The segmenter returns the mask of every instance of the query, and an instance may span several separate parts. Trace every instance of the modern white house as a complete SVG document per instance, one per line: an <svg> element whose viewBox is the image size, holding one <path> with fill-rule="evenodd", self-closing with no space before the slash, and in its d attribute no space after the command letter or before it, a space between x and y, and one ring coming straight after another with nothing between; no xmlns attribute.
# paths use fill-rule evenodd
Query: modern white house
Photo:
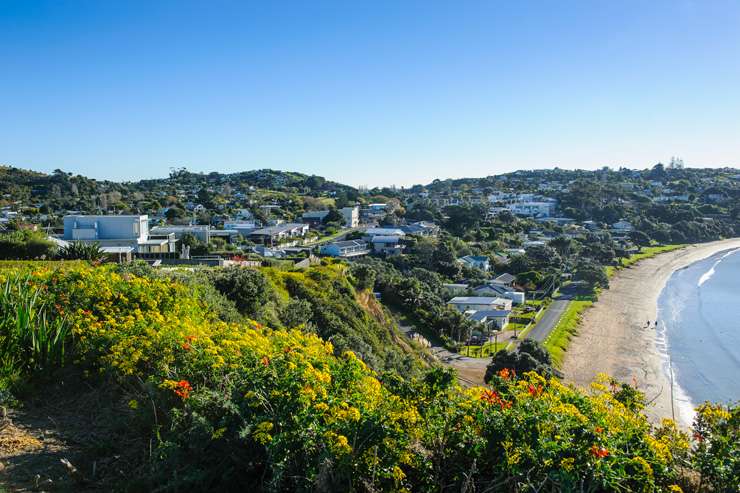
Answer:
<svg viewBox="0 0 740 493"><path fill-rule="evenodd" d="M347 241L339 241L326 244L321 246L319 250L320 254L334 257L345 258L349 258L367 255L370 251L366 243L358 240L349 240Z"/></svg>
<svg viewBox="0 0 740 493"><path fill-rule="evenodd" d="M150 234L147 215L83 215L68 215L63 218L64 226L64 232L61 239L67 242L74 242L97 243L105 253L120 255L127 255L132 252L145 253L171 253L176 251L176 239L174 235L166 235Z"/></svg>
<svg viewBox="0 0 740 493"><path fill-rule="evenodd" d="M252 232L259 228L258 222L253 221L228 221L224 223L224 229L229 230L234 230L240 235L246 238Z"/></svg>
<svg viewBox="0 0 740 493"><path fill-rule="evenodd" d="M450 306L463 313L470 311L491 310L511 310L512 306L512 300L499 297L475 297L459 296L451 299L447 304Z"/></svg>

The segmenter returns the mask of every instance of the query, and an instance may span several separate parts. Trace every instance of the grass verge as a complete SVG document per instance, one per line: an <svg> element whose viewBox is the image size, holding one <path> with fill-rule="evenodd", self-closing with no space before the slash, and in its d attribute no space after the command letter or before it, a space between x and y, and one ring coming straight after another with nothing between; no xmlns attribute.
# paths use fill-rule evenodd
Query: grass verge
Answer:
<svg viewBox="0 0 740 493"><path fill-rule="evenodd" d="M618 270L629 267L644 259L651 258L659 254L664 253L683 248L688 245L682 244L675 245L666 245L660 246L644 247L639 253L633 254L629 257L621 260L619 265L615 266L606 266L606 273L608 277L612 277Z"/></svg>

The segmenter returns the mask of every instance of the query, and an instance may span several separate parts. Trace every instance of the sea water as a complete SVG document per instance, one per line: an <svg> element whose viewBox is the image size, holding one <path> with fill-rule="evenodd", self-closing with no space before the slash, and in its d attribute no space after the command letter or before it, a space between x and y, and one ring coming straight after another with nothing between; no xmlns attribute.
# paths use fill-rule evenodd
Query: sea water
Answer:
<svg viewBox="0 0 740 493"><path fill-rule="evenodd" d="M673 384L672 393L678 420L690 423L693 415L692 408L705 401L729 403L740 400L740 248L721 252L673 273L660 295L658 310L658 345L664 356L664 368Z"/></svg>

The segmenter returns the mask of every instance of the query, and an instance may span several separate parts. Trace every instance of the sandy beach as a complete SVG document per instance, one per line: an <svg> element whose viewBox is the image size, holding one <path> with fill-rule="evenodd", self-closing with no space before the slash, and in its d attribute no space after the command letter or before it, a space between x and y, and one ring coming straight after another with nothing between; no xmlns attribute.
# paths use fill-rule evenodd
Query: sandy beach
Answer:
<svg viewBox="0 0 740 493"><path fill-rule="evenodd" d="M659 295L673 272L721 251L740 247L740 238L736 238L691 246L646 259L631 267L617 272L610 281L610 288L602 292L598 301L585 312L577 336L571 341L563 363L563 370L566 380L581 387L587 387L597 373L604 372L622 381L634 383L644 392L649 403L646 413L654 423L665 417L672 417L670 383L663 359L656 345L656 330L645 328L646 321L656 321ZM686 418L682 418L676 409L676 417L682 426L691 425Z"/></svg>

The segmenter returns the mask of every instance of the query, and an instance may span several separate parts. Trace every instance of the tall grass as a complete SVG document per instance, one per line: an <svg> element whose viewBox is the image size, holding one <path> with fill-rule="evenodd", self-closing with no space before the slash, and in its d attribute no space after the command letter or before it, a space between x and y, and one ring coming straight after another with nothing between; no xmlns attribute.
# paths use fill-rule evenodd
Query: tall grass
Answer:
<svg viewBox="0 0 740 493"><path fill-rule="evenodd" d="M33 286L28 275L16 275L7 279L0 289L0 380L6 382L13 377L62 365L65 358L67 341L71 336L71 327L65 318L56 316L52 312L52 308L41 300L39 289Z"/></svg>

